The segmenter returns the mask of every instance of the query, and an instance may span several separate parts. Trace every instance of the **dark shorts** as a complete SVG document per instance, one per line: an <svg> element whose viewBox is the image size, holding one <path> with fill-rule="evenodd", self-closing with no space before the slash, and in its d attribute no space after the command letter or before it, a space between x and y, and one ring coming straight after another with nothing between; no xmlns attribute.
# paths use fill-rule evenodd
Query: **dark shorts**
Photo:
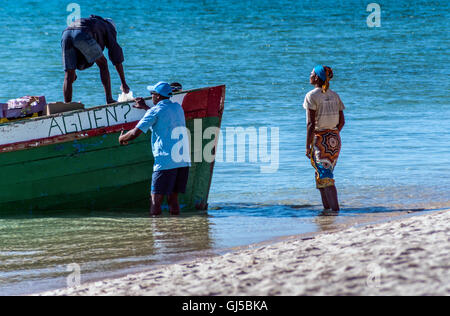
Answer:
<svg viewBox="0 0 450 316"><path fill-rule="evenodd" d="M185 167L181 168L173 169L157 171L153 172L152 179L152 186L151 193L154 194L169 195L173 193L185 193L187 185L189 174L189 167Z"/></svg>
<svg viewBox="0 0 450 316"><path fill-rule="evenodd" d="M81 30L65 30L63 33L61 42L63 61L64 71L77 69L82 70L91 67L97 59L103 56L103 51L95 39L89 34Z"/></svg>

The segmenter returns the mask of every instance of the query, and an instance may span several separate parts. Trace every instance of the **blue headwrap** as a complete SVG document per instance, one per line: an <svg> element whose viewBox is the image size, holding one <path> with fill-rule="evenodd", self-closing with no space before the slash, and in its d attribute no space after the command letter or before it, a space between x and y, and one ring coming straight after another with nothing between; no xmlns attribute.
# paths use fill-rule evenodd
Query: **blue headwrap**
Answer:
<svg viewBox="0 0 450 316"><path fill-rule="evenodd" d="M319 65L314 68L314 70L315 74L322 80L325 82L327 80L327 76L325 68L321 65Z"/></svg>
<svg viewBox="0 0 450 316"><path fill-rule="evenodd" d="M330 85L329 84L330 81L333 77L333 70L330 68L331 67L318 65L314 69L314 73L324 82L322 86L322 92L325 93L326 93L329 88Z"/></svg>

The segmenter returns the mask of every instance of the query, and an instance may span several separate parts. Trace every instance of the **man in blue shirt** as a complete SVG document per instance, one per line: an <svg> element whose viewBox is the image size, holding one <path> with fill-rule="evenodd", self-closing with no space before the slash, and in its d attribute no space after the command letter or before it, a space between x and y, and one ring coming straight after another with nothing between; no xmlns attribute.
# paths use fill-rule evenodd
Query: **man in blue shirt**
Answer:
<svg viewBox="0 0 450 316"><path fill-rule="evenodd" d="M103 53L104 47L108 48L108 52L109 58L115 67L119 75L122 84L121 88L123 92L128 93L130 89L126 82L123 67L124 55L121 47L117 42L117 32L114 22L110 19L104 19L99 16L92 15L88 18L83 18L75 21L63 32L61 43L65 75L63 91L65 102L68 103L72 101L72 87L77 78L75 69L82 70L89 68L96 62L100 70L101 80L105 90L106 100L108 104L116 102L112 96L110 75L108 67L108 62Z"/></svg>
<svg viewBox="0 0 450 316"><path fill-rule="evenodd" d="M185 193L188 179L190 163L190 151L188 135L186 128L184 112L180 104L169 101L172 94L172 88L168 83L160 82L153 86L149 86L148 89L151 93L154 106L150 108L147 106L142 98L137 98L135 107L148 110L144 116L134 129L125 134L122 132L119 138L119 144L126 145L130 141L151 130L152 134L151 142L154 159L154 165L152 179L152 184L151 215L161 215L161 205L165 196L168 196L168 202L171 215L179 215L180 209L178 198L178 193Z"/></svg>

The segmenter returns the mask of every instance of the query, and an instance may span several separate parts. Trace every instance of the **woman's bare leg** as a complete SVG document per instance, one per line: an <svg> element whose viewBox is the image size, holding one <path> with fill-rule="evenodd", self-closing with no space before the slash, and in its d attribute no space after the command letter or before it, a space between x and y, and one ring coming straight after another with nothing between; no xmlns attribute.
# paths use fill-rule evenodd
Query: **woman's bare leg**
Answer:
<svg viewBox="0 0 450 316"><path fill-rule="evenodd" d="M331 210L335 212L339 212L340 210L338 199L338 197L337 190L335 186L331 186L324 189L325 196Z"/></svg>
<svg viewBox="0 0 450 316"><path fill-rule="evenodd" d="M320 190L319 188L322 200L322 203L325 210L327 210L331 209L330 205L327 199L326 192L325 194L325 189L321 188Z"/></svg>

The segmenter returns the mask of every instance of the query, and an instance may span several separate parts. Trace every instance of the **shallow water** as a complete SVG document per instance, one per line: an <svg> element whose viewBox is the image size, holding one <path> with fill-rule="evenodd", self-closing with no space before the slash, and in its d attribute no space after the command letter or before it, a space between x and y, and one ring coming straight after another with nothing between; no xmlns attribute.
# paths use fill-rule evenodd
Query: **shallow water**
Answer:
<svg viewBox="0 0 450 316"><path fill-rule="evenodd" d="M244 246L282 237L305 233L329 231L358 221L371 222L420 210L401 210L397 212L384 208L366 210L360 209L343 209L339 216L319 216L319 209L300 205L242 205L215 206L206 214L188 214L178 217L149 218L139 210L119 214L104 212L82 212L66 214L49 214L45 216L13 217L0 219L0 238L2 242L0 249L0 259L1 263L0 280L2 295L28 294L69 286L74 264L79 268L81 283L119 276L129 273L143 271L159 265L183 261L196 257L215 255Z"/></svg>
<svg viewBox="0 0 450 316"><path fill-rule="evenodd" d="M66 285L67 264L76 263L81 266L82 281L122 273L228 248L284 236L323 229L317 222L321 199L314 187L314 172L304 154L305 140L305 114L301 106L304 96L310 89L309 74L316 62L333 66L335 73L331 88L339 93L346 107L346 125L342 133L343 150L335 173L343 211L337 221L360 216L418 209L436 209L450 207L450 131L450 90L448 53L449 41L448 33L450 5L448 1L378 1L382 8L381 28L368 28L365 1L215 1L157 1L93 1L77 1L84 17L92 13L114 18L119 30L119 43L124 47L126 77L135 95L144 95L147 84L162 80L182 82L186 89L225 84L227 89L223 127L267 127L279 129L279 164L275 173L261 174L262 160L251 162L247 148L245 162L217 162L210 194L210 210L208 214L188 215L177 218L150 219L142 212L113 213L108 210L86 213L0 219L0 294L28 293ZM6 0L0 8L1 42L0 59L0 102L27 94L46 95L48 101L62 100L63 72L61 68L60 36L66 24L68 2L56 1ZM92 105L104 104L104 98L97 68L79 72L73 99ZM114 95L119 94L119 80L111 66Z"/></svg>

